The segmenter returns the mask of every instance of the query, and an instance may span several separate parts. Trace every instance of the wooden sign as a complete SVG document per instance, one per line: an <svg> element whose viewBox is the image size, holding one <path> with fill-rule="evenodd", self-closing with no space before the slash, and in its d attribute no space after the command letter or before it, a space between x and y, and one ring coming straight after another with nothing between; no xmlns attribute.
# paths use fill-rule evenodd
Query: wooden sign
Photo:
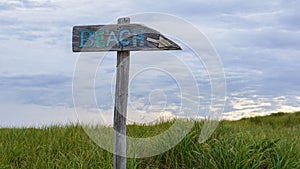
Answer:
<svg viewBox="0 0 300 169"><path fill-rule="evenodd" d="M118 24L108 25L73 26L72 46L73 52L92 52L113 51L117 51L117 61L116 84L115 96L114 119L114 143L113 147L114 151L113 164L114 169L126 169L126 124L127 112L128 90L129 78L130 56L130 51L147 50L182 50L178 45L155 30L139 24L130 24L130 18L118 18Z"/></svg>
<svg viewBox="0 0 300 169"><path fill-rule="evenodd" d="M73 26L72 46L73 52L90 52L113 51L128 51L151 50L181 50L181 48L175 43L161 34L157 31L148 27L138 24L114 24L110 25L100 25L78 26Z"/></svg>

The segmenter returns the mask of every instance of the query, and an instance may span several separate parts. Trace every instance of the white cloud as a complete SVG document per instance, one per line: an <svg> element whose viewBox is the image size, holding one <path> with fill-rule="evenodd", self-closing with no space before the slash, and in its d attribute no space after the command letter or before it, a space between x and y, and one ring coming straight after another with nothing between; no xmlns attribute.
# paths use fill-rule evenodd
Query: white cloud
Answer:
<svg viewBox="0 0 300 169"><path fill-rule="evenodd" d="M300 106L299 102L294 99L300 96L290 97L282 96L272 97L268 97L261 95L245 95L240 93L236 93L233 97L228 98L229 102L227 106L231 107L232 108L226 110L223 114L223 118L229 120L237 120L246 117L260 116L267 115L272 113L281 112L293 112L298 111L300 110Z"/></svg>
<svg viewBox="0 0 300 169"><path fill-rule="evenodd" d="M278 109L277 111L280 112L293 112L300 111L300 105L296 107L293 106L281 105Z"/></svg>
<svg viewBox="0 0 300 169"><path fill-rule="evenodd" d="M298 11L299 1L288 2L282 1L232 1L228 2L212 1L197 1L193 0L168 2L169 1L126 1L114 2L107 0L98 1L88 0L75 1L57 0L31 0L27 1L11 0L0 0L0 44L1 49L0 64L0 76L10 76L18 74L24 77L29 74L63 74L67 76L72 76L77 54L71 53L71 40L72 26L88 24L104 24L108 22L116 22L116 17L125 16L131 13L154 11L172 13L190 21L198 28L205 33L215 46L222 59L227 78L229 103L226 113L230 116L237 118L282 110L291 111L297 110L300 101L299 84L299 44L299 20L300 16ZM191 68L199 87L203 103L210 99L210 90L208 75L200 61L185 53L178 57L184 57L180 68L185 66ZM24 81L17 85L15 84L20 81L11 79L8 85L3 85L4 82L0 83L2 98L8 98L13 102L19 102L26 94L31 95L38 91L42 92L41 88L48 88L34 85L35 81L28 87ZM113 57L101 67L103 71L97 90L111 90L111 84L104 84L101 80L109 79L109 83L114 79L110 71L114 70L115 58ZM67 94L52 86L51 92L47 91L47 95L41 95L37 101L39 105L45 102L52 102L52 97L63 98L64 102L72 102L71 93ZM143 87L154 85L158 87L170 85L169 91L175 90L173 83L162 80L156 83L150 81L141 83L135 88L137 93L142 91ZM185 73L178 68L178 63L163 60L158 66L163 67L167 64L169 73L176 72L183 80ZM147 59L136 56L133 62L146 66L154 57ZM27 106L24 113L37 112L46 109L50 112L50 108L40 107L32 109ZM13 104L5 106L6 111L15 111L15 108L24 108L24 105L16 105L10 108ZM189 30L181 30L185 27L176 27L184 34L188 34ZM32 100L21 100L21 102L32 103ZM199 37L190 36L191 42ZM1 114L1 119L8 117L7 114ZM168 33L168 27L165 28L164 33ZM70 91L72 87L68 86L66 90ZM165 111L168 117L171 111ZM151 22L149 17L145 22ZM58 108L62 112L65 108ZM146 105L140 102L139 106ZM289 95L295 99L290 100ZM113 70L108 67L113 65ZM182 85L188 85L188 81ZM111 97L104 101L110 101Z"/></svg>

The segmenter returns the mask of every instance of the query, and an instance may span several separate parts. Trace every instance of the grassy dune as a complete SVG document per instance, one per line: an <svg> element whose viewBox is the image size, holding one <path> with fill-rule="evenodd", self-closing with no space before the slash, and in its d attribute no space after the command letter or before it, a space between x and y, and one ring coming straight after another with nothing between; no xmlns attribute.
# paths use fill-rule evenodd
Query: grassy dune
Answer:
<svg viewBox="0 0 300 169"><path fill-rule="evenodd" d="M217 168L226 168L230 169L235 168L256 168L260 169L269 168L287 169L296 168L300 168L300 112L287 114L283 113L273 114L269 116L248 118L237 121L222 121L212 136L205 143L199 144L198 138L203 122L197 122L191 132L175 147L163 154L148 158L140 159L127 159L127 168L149 168L168 169ZM94 143L89 138L79 125L70 125L68 126L55 126L38 129L29 128L25 129L0 129L0 169L13 168L88 168L112 168L112 154L100 148ZM166 122L150 126L144 126L132 125L128 126L128 135L145 137L154 135L169 127L173 122Z"/></svg>

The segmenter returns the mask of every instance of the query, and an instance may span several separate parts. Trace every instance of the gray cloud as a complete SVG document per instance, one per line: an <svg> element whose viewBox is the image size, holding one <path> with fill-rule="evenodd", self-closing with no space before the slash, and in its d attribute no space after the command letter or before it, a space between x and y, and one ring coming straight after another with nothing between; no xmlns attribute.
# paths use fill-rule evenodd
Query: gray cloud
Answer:
<svg viewBox="0 0 300 169"><path fill-rule="evenodd" d="M0 102L11 102L15 101L19 103L28 104L34 104L44 106L54 106L63 105L69 107L73 107L72 98L72 93L71 89L72 83L72 77L62 75L46 74L18 74L20 75L2 76L0 78Z"/></svg>
<svg viewBox="0 0 300 169"><path fill-rule="evenodd" d="M299 30L300 26L299 1L240 1L236 0L228 2L212 1L198 1L194 0L167 2L169 1L135 1L131 0L114 3L108 0L98 1L71 1L29 0L24 1L12 0L1 0L0 5L0 45L1 49L0 60L0 103L11 102L21 103L25 105L56 106L62 105L68 107L72 106L72 77L77 54L71 53L71 40L72 26L88 24L103 24L115 21L117 17L125 16L131 13L155 11L169 13L180 16L190 21L208 37L215 46L223 63L226 75L229 100L226 111L232 113L239 105L238 100L245 101L236 116L247 115L242 113L245 109L248 113L263 111L274 111L283 109L285 105L299 108L299 101L292 101L299 96L299 71L300 37ZM139 98L149 95L148 91L142 88L154 89L166 87L166 93L169 97L170 104L177 100L176 87L172 80L151 73L152 78L136 80L137 84L133 84L135 104L145 106L146 100ZM173 53L196 75L195 80L200 93L199 100L204 107L210 104L210 82L206 71L200 60L195 59L189 52L184 51L180 53ZM111 103L113 95L111 86L115 69L115 55L111 54L107 60L100 66L101 70L96 78L96 91L101 94L98 98L98 102ZM185 74L180 71L174 62L160 60L159 66L168 65L170 72L175 72L184 79ZM137 61L142 65L147 65L151 60L143 58L151 55L148 53L138 54L141 59ZM177 27L187 36L190 30L181 30L185 27ZM286 102L279 99L272 99L283 96ZM191 41L197 40L197 37L190 37ZM109 109L110 105L99 108ZM151 18L149 18L144 22L150 22ZM260 102L268 102L267 106ZM175 110L170 108L169 113ZM136 61L139 57L133 57ZM258 107L253 107L256 103Z"/></svg>

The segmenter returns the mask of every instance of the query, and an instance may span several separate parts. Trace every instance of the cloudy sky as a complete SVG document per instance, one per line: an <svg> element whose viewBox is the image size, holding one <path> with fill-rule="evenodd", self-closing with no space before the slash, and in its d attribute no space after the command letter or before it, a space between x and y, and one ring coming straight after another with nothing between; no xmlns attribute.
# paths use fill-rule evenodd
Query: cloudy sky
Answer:
<svg viewBox="0 0 300 169"><path fill-rule="evenodd" d="M293 0L255 1L206 1L202 0L168 1L139 1L127 0L115 2L107 0L80 0L76 1L56 0L0 0L0 50L0 126L30 126L48 124L72 122L77 121L78 117L74 108L72 93L72 83L77 60L81 54L72 52L71 47L72 26L77 25L83 25L104 24L114 22L119 17L148 12L167 13L180 18L192 24L207 37L218 53L223 66L227 84L225 105L223 115L224 119L235 119L255 115L262 115L280 111L294 112L300 110L300 24L299 1ZM131 76L132 80L130 91L129 119L133 121L140 118L146 121L161 117L171 117L181 115L177 108L180 104L180 88L172 76L166 76L166 72L156 71L155 76L149 71L144 71ZM101 114L108 122L111 118L114 92L113 85L115 67L116 61L115 54L109 54L102 61L95 77L95 90L98 107L86 111L80 118L93 118L93 114ZM196 74L196 83L200 91L206 91L199 95L203 109L198 110L205 112L208 106L210 89L207 75L203 66L194 67L188 60L194 58L186 50L178 54L188 59L182 61ZM133 64L137 65L143 61L133 53L131 60ZM166 60L161 60L157 64L168 65ZM147 57L155 57L155 53L146 53ZM177 75L186 75L180 68Z"/></svg>

